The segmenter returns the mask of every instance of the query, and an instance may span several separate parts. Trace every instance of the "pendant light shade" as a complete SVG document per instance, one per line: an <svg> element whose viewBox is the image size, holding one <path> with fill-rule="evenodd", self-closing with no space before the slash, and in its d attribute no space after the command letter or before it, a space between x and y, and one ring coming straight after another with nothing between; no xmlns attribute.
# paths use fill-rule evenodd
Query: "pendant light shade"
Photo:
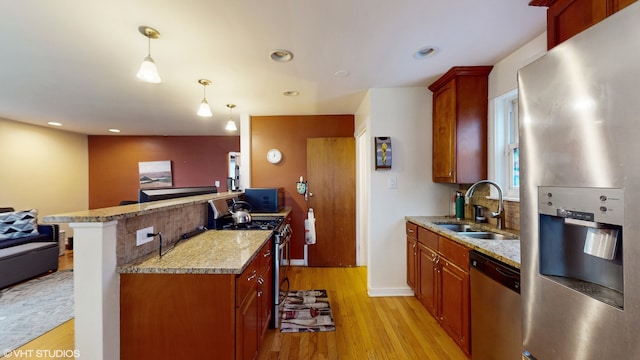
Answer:
<svg viewBox="0 0 640 360"><path fill-rule="evenodd" d="M230 110L230 116L228 121L225 127L225 130L230 131L237 131L237 127L235 123L232 118L232 109L235 108L236 105L232 104L228 104L226 105Z"/></svg>
<svg viewBox="0 0 640 360"><path fill-rule="evenodd" d="M213 115L210 107L207 101L205 100L203 100L200 105L196 114L202 117L212 117L212 115Z"/></svg>
<svg viewBox="0 0 640 360"><path fill-rule="evenodd" d="M202 117L210 117L213 115L210 107L206 99L206 86L210 85L212 81L205 79L201 79L197 82L204 86L203 87L203 99L198 109L197 114L198 115Z"/></svg>
<svg viewBox="0 0 640 360"><path fill-rule="evenodd" d="M157 68L153 60L150 56L147 56L141 65L137 74L137 78L143 81L151 83L160 83L161 79L158 73Z"/></svg>
<svg viewBox="0 0 640 360"><path fill-rule="evenodd" d="M153 39L159 38L160 35L158 31L150 27L146 26L141 26L138 28L140 33L148 38L148 55L144 59L141 65L137 74L136 73L137 78L143 81L151 83L160 83L161 79L158 73L157 68L153 59L150 53L150 41L153 37Z"/></svg>

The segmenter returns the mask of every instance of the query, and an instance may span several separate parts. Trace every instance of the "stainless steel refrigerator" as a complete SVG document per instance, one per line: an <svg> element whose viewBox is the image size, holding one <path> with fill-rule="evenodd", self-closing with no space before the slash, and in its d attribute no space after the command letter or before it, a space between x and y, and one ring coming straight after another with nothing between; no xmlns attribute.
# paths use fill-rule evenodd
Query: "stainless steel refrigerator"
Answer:
<svg viewBox="0 0 640 360"><path fill-rule="evenodd" d="M521 175L521 261L523 312L523 359L554 360L640 359L640 4L636 3L556 47L518 72L519 88Z"/></svg>

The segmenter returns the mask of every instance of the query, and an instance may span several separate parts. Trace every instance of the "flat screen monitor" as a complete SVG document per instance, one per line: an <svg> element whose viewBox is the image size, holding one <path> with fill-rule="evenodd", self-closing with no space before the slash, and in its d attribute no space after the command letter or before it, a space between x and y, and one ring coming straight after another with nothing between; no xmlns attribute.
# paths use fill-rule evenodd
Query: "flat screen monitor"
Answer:
<svg viewBox="0 0 640 360"><path fill-rule="evenodd" d="M200 187L190 187L174 188L152 189L139 189L139 195L138 202L143 203L153 201L170 199L191 196L217 193L217 187L213 186L204 186Z"/></svg>

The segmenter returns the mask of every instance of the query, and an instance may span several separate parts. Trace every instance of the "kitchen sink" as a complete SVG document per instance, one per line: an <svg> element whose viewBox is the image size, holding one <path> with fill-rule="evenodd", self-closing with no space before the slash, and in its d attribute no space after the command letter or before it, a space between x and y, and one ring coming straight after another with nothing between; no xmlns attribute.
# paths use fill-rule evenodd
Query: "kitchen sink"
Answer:
<svg viewBox="0 0 640 360"><path fill-rule="evenodd" d="M445 223L441 224L436 224L437 226L450 230L458 232L475 232L480 231L482 230L477 230L472 228L472 225L456 223Z"/></svg>
<svg viewBox="0 0 640 360"><path fill-rule="evenodd" d="M465 236L478 239L493 240L512 240L516 239L515 237L501 234L492 232L459 232L459 234Z"/></svg>

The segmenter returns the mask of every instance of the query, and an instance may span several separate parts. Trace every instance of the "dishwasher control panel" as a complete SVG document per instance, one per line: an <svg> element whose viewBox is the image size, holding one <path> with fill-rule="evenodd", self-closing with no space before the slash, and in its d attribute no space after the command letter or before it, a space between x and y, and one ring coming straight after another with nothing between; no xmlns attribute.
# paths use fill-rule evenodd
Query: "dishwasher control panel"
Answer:
<svg viewBox="0 0 640 360"><path fill-rule="evenodd" d="M471 251L469 258L471 268L476 270L482 273L486 276L515 292L520 294L520 273L519 269L512 267L486 255L476 251Z"/></svg>

